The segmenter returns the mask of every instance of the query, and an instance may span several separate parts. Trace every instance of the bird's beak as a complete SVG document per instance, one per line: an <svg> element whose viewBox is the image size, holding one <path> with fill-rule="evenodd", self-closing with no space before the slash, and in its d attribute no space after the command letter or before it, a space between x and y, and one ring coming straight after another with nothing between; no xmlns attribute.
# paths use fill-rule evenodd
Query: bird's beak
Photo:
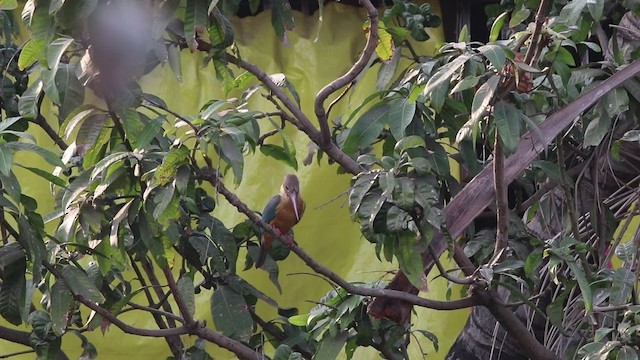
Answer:
<svg viewBox="0 0 640 360"><path fill-rule="evenodd" d="M291 192L290 196L292 201L295 214L297 222L298 221L300 221L300 217L298 207L298 196L297 192Z"/></svg>

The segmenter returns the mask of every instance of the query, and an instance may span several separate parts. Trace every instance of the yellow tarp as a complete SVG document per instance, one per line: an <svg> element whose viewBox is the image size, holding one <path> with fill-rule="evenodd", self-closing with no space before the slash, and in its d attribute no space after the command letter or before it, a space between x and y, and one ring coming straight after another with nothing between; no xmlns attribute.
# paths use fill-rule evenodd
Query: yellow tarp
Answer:
<svg viewBox="0 0 640 360"><path fill-rule="evenodd" d="M318 40L314 42L319 24L318 16L306 17L296 12L296 30L288 33L289 45L285 46L277 39L271 27L270 12L264 12L255 17L233 19L235 34L243 59L256 64L268 73L284 73L299 93L305 113L313 119L313 100L318 90L338 76L346 72L359 55L366 39L361 27L367 18L361 9L330 2L324 9L324 19ZM398 269L396 265L380 262L374 255L373 245L361 237L358 226L351 221L344 194L349 186L350 176L336 174L336 166L317 165L303 166L301 160L306 155L308 140L289 125L287 130L296 145L300 167L297 173L301 180L302 194L307 204L305 216L295 229L296 241L319 262L351 281L366 281L391 277L385 271ZM190 54L186 50L182 57L182 82L178 82L168 66L159 68L143 78L143 90L165 99L172 110L184 115L195 114L208 100L225 98L221 85L216 79L212 66L202 67L203 54ZM283 307L298 307L303 314L331 289L327 283L311 275L288 275L293 273L312 272L293 254L280 264L280 279L283 293L279 294L269 280L266 272L254 269L239 274L276 300ZM171 355L164 339L145 338L124 334L112 325L104 336L98 331L85 334L98 350L100 359L163 359ZM259 153L246 159L243 184L235 191L252 208L261 210L269 198L277 192L284 174L294 170ZM421 359L420 348L416 343L418 338L429 359L442 359L462 328L469 310L446 312L417 309L412 321L416 329L425 329L437 335L441 349L436 355L430 343L420 335L413 339L409 348L412 359ZM375 90L377 67L356 86L352 97L347 96L332 112L332 116L348 114ZM42 209L51 206L50 195L41 183L23 183L24 191L37 199ZM245 219L219 197L221 203L214 213L230 226ZM203 291L197 298L197 317L213 327L209 307L210 292ZM156 328L153 319L138 312L130 312L120 318L135 327ZM74 335L66 335L62 347L71 358L77 358L81 351L80 342ZM436 42L443 41L443 32L439 29L431 32L432 40L416 45L420 53L434 53ZM445 300L446 283L440 279L430 283L430 291L422 296ZM26 349L0 339L0 355ZM259 303L257 311L267 320L278 316L271 307ZM216 359L234 358L231 354L212 345L208 349ZM376 351L357 350L354 359L379 358ZM252 103L252 108L271 111L273 105L262 99ZM188 347L195 342L196 338L184 336L183 339ZM14 359L32 359L34 354L18 356ZM453 298L460 295L459 287L454 287ZM265 121L263 130L272 126ZM434 3L434 11L439 12L438 4ZM52 145L44 141L43 146Z"/></svg>

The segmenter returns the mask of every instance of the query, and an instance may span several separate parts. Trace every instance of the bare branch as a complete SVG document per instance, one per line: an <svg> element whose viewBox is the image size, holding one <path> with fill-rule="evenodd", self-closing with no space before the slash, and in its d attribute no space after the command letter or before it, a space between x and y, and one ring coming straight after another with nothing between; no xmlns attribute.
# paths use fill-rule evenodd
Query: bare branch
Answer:
<svg viewBox="0 0 640 360"><path fill-rule="evenodd" d="M493 171L494 169L494 190L496 194L496 210L497 226L495 246L492 261L500 262L508 245L508 235L509 225L507 189L508 183L504 178L504 155L500 141L498 128L495 131L494 154Z"/></svg>
<svg viewBox="0 0 640 360"><path fill-rule="evenodd" d="M525 56L525 63L532 65L534 61L534 57L536 53L539 53L538 48L540 46L541 34L542 27L545 21L546 21L546 17L549 6L552 1L550 0L541 0L536 16L535 21L535 27L531 39L530 45Z"/></svg>
<svg viewBox="0 0 640 360"><path fill-rule="evenodd" d="M374 52L379 40L378 35L379 22L377 9L373 5L370 0L361 0L360 2L366 10L370 25L368 39L360 57L347 73L334 80L318 92L314 104L314 108L321 130L321 134L320 145L328 145L331 141L331 136L328 121L328 117L324 107L325 100L334 92L348 84L352 83L355 79L365 68Z"/></svg>

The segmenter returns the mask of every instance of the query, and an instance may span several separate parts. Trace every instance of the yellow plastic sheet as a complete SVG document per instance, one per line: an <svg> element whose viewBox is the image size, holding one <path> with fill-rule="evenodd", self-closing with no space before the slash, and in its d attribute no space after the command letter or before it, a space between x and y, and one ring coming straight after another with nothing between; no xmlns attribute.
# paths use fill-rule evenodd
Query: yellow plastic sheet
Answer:
<svg viewBox="0 0 640 360"><path fill-rule="evenodd" d="M362 50L366 38L361 28L367 16L361 9L330 2L325 8L322 25L316 15L307 18L296 12L296 30L288 33L289 45L285 46L277 39L271 27L270 12L263 12L257 16L233 20L242 59L256 64L268 74L283 72L299 93L305 113L313 120L313 100L319 89L348 70ZM381 262L375 257L374 246L361 237L357 224L352 223L346 204L345 192L349 187L350 175L336 175L336 166L326 166L326 157L321 165L302 166L301 160L306 156L308 140L289 125L287 129L296 146L300 167L297 173L301 180L302 195L307 203L305 216L295 229L296 241L317 260L350 281L370 281L389 276L385 271L397 269L397 265ZM196 114L208 100L225 98L221 85L215 78L213 67L202 67L204 54L189 54L186 49L182 57L182 81L178 82L167 65L144 77L143 89L166 100L170 108L180 114ZM264 271L252 269L239 274L273 298L283 307L298 307L303 314L331 289L327 283L310 275L293 275L294 273L311 272L293 253L289 258L279 263L282 294L278 293ZM164 339L153 339L124 334L112 324L104 336L99 330L85 334L98 350L100 359L163 359L171 355ZM417 309L413 319L414 328L432 331L439 338L440 350L437 354L427 339L419 335L412 339L409 349L412 359L422 359L421 350L428 353L428 359L442 359L463 326L469 311L463 310L447 312ZM250 207L261 210L270 197L278 191L283 175L294 170L259 153L246 159L243 183L235 191ZM351 94L332 110L332 116L347 115L375 90L377 67L360 81ZM36 182L25 186L24 191L37 199L41 207L51 206L50 195L42 183ZM220 203L215 213L229 226L245 219L218 196ZM210 291L203 290L197 297L197 319L205 320L213 328L209 306ZM153 318L137 312L130 312L121 317L126 322L139 328L156 328ZM441 29L430 31L431 40L417 45L419 53L433 53L437 42L444 40ZM62 347L71 358L77 358L81 352L80 341L74 335L66 335ZM441 279L430 282L430 291L422 296L444 300L447 289L446 282ZM231 359L235 356L211 344L208 349L216 359ZM260 303L257 310L266 320L278 316L273 308ZM25 349L0 339L0 355ZM377 351L360 349L354 355L355 359L378 359ZM251 104L254 109L272 109L272 105L262 98ZM185 345L192 346L196 338L184 336ZM452 298L460 296L460 287L453 287ZM14 359L33 359L31 353ZM270 123L265 121L262 128L270 131ZM434 1L434 11L440 13L439 4ZM319 38L314 43L320 25Z"/></svg>

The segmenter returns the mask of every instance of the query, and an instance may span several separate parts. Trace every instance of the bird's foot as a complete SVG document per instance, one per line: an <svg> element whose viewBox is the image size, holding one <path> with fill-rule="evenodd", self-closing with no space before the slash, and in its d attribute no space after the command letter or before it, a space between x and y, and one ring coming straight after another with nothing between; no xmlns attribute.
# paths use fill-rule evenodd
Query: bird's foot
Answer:
<svg viewBox="0 0 640 360"><path fill-rule="evenodd" d="M288 234L287 235L283 235L282 238L285 246L290 247L297 244L294 239L292 235Z"/></svg>

